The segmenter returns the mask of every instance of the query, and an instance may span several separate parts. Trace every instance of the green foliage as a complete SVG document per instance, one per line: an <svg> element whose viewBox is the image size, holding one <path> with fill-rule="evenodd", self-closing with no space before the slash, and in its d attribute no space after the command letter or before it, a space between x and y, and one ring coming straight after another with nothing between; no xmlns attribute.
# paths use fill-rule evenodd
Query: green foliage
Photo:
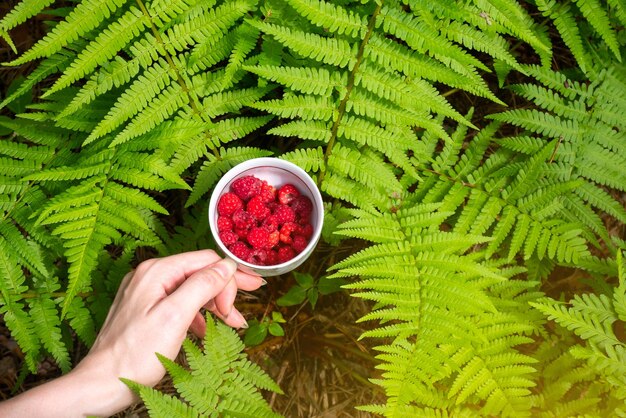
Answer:
<svg viewBox="0 0 626 418"><path fill-rule="evenodd" d="M41 358L51 355L64 370L70 369L70 351L62 337L71 329L87 345L92 343L120 281L142 246L159 256L213 246L206 223L207 195L227 169L253 157L275 155L298 164L314 177L325 198L324 244L332 249L330 275L316 281L304 272L295 275L298 284L279 300L284 305L311 302L340 283L354 296L371 302L371 311L360 320L370 323L362 337L378 343L378 384L387 396L382 403L360 408L384 416L603 416L624 414L624 339L614 329L625 321L623 265L615 258L626 245L617 235L624 225L626 74L621 61L626 10L622 1L411 0L367 1L273 0L165 1L81 0L68 12L50 9L59 16L46 36L8 65L34 62L31 74L10 89L0 105L18 114L0 119L0 313L25 355L24 368L34 373ZM205 353L186 342L191 371L164 360L184 401L133 385L155 416L193 416L214 413L272 415L254 387L277 389L240 355L241 343L222 327L208 322L215 341L205 341ZM10 42L9 31L52 4L48 1L24 0L0 21L0 36ZM282 317L276 312L250 325L245 343L260 343L268 334L282 336ZM553 291L568 268L585 278L561 300Z"/></svg>
<svg viewBox="0 0 626 418"><path fill-rule="evenodd" d="M147 407L151 417L281 417L274 413L258 391L262 389L278 393L283 393L276 383L256 365L250 362L242 352L244 346L233 330L207 316L207 327L202 352L191 340L186 340L183 345L189 369L184 368L167 358L157 354L161 362L172 378L176 389L182 399L163 394L151 388L126 379L121 379L141 397Z"/></svg>
<svg viewBox="0 0 626 418"><path fill-rule="evenodd" d="M271 336L281 337L285 335L284 329L281 324L285 323L286 321L281 313L277 311L272 311L271 316L265 316L259 321L255 319L249 321L249 327L246 331L244 339L245 346L253 346L261 344L266 339L269 333Z"/></svg>
<svg viewBox="0 0 626 418"><path fill-rule="evenodd" d="M289 306L298 305L307 300L314 310L320 295L328 295L339 291L343 285L347 284L346 280L338 279L332 279L325 277L320 278L317 282L310 274L305 274L292 272L297 284L290 288L287 293L276 300L277 305L282 306Z"/></svg>
<svg viewBox="0 0 626 418"><path fill-rule="evenodd" d="M549 319L555 321L561 328L559 330L560 338L547 341L539 349L537 354L543 363L544 371L542 375L545 387L541 394L534 397L534 404L538 411L551 404L557 404L560 414L577 413L585 413L594 416L621 415L625 414L624 401L626 397L626 345L623 340L623 335L618 339L613 329L623 330L626 323L626 277L624 273L621 252L617 260L620 267L618 285L609 289L609 294L600 294L586 293L576 296L567 304L547 297L531 304ZM580 339L573 338L573 334L577 335Z"/></svg>

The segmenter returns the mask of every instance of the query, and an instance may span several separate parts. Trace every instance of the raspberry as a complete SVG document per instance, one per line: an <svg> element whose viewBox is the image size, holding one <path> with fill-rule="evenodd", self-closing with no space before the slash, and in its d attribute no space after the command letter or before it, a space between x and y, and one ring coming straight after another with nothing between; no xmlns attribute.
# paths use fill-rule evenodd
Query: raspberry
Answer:
<svg viewBox="0 0 626 418"><path fill-rule="evenodd" d="M233 213L232 218L233 221L236 229L248 229L254 225L255 221L252 215L248 214L245 210L240 209Z"/></svg>
<svg viewBox="0 0 626 418"><path fill-rule="evenodd" d="M268 255L268 250L262 249L255 249L251 250L249 255L246 261L253 264L258 265L267 265Z"/></svg>
<svg viewBox="0 0 626 418"><path fill-rule="evenodd" d="M278 191L278 200L280 204L286 205L292 202L296 198L300 195L299 191L291 184L284 184Z"/></svg>
<svg viewBox="0 0 626 418"><path fill-rule="evenodd" d="M279 205L276 209L273 214L277 217L279 224L283 224L289 222L295 222L295 213L292 208L286 205Z"/></svg>
<svg viewBox="0 0 626 418"><path fill-rule="evenodd" d="M307 220L311 214L313 209L313 205L310 199L306 196L300 196L292 201L291 207L294 211L300 218L302 220Z"/></svg>
<svg viewBox="0 0 626 418"><path fill-rule="evenodd" d="M292 248L298 253L302 252L307 246L308 245L308 241L304 236L300 235L296 235L293 237L293 241Z"/></svg>
<svg viewBox="0 0 626 418"><path fill-rule="evenodd" d="M248 243L254 248L258 249L265 248L269 248L269 232L263 228L258 228L256 227L251 229L248 233L247 238Z"/></svg>
<svg viewBox="0 0 626 418"><path fill-rule="evenodd" d="M247 212L253 216L258 220L262 221L270 214L270 210L268 209L260 196L256 196L251 198L247 204L246 207Z"/></svg>
<svg viewBox="0 0 626 418"><path fill-rule="evenodd" d="M268 248L272 248L278 245L279 241L280 235L278 230L274 230L276 231L271 232L268 237Z"/></svg>
<svg viewBox="0 0 626 418"><path fill-rule="evenodd" d="M260 266L284 263L292 259L307 248L314 229L309 219L313 209L313 204L310 198L301 194L293 184L286 184L278 189L253 176L243 176L232 183L229 191L220 197L217 207L217 226L219 238L234 256L241 260Z"/></svg>
<svg viewBox="0 0 626 418"><path fill-rule="evenodd" d="M261 185L261 189L259 195L264 202L268 203L270 202L274 202L274 201L276 197L276 190L273 186L269 185L266 181L262 181Z"/></svg>
<svg viewBox="0 0 626 418"><path fill-rule="evenodd" d="M306 225L300 225L296 232L299 234L303 235L305 238L309 239L313 234L313 228L311 224L309 223L304 224Z"/></svg>
<svg viewBox="0 0 626 418"><path fill-rule="evenodd" d="M273 265L278 264L278 252L275 250L270 250L268 251L267 252L267 257L266 264L269 265Z"/></svg>
<svg viewBox="0 0 626 418"><path fill-rule="evenodd" d="M292 223L285 223L280 229L280 235L279 237L281 242L288 244L292 244L292 239L291 234L297 229L297 225L295 223L291 222Z"/></svg>
<svg viewBox="0 0 626 418"><path fill-rule="evenodd" d="M244 201L246 201L260 193L262 184L260 180L253 176L245 176L236 180L232 183L230 187L232 192L233 192L240 198Z"/></svg>
<svg viewBox="0 0 626 418"><path fill-rule="evenodd" d="M217 220L217 227L219 232L228 231L232 231L234 224L231 218L224 216L220 216Z"/></svg>
<svg viewBox="0 0 626 418"><path fill-rule="evenodd" d="M243 203L237 195L233 193L226 193L220 197L217 206L217 210L219 215L224 216L232 215L236 211L243 207Z"/></svg>
<svg viewBox="0 0 626 418"><path fill-rule="evenodd" d="M287 262L295 257L295 253L293 249L288 246L284 246L279 248L277 258L278 256L278 262L281 263Z"/></svg>
<svg viewBox="0 0 626 418"><path fill-rule="evenodd" d="M246 244L240 241L235 242L235 243L228 247L229 251L238 258L245 261L249 256L250 252L250 250Z"/></svg>
<svg viewBox="0 0 626 418"><path fill-rule="evenodd" d="M236 228L234 231L237 235L240 240L244 241L246 240L249 229L242 229Z"/></svg>
<svg viewBox="0 0 626 418"><path fill-rule="evenodd" d="M269 216L263 220L262 227L266 229L267 231L271 233L278 230L279 222L278 223L278 219L275 215L271 215Z"/></svg>
<svg viewBox="0 0 626 418"><path fill-rule="evenodd" d="M231 231L226 231L219 233L219 235L220 240L224 243L224 245L228 246L237 242L239 238L235 232Z"/></svg>

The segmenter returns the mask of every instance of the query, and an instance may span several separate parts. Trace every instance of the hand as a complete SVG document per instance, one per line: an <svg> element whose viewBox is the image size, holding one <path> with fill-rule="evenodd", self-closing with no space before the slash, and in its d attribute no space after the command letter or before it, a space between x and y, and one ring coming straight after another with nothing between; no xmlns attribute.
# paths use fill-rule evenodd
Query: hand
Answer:
<svg viewBox="0 0 626 418"><path fill-rule="evenodd" d="M90 352L72 372L50 383L34 389L7 402L15 405L19 399L36 396L37 402L41 404L47 398L56 405L45 408L43 416L68 416L68 411L76 416L93 415L110 415L125 408L135 400L134 394L118 379L124 377L152 387L159 382L166 372L154 354L157 352L173 360L179 351L188 329L200 336L204 334L205 322L199 311L204 306L232 327L247 327L247 323L239 311L233 306L237 290L255 290L265 283L261 277L236 270L236 265L232 260L222 259L213 251L203 250L142 262L135 271L127 274L123 280L103 326ZM19 416L33 416L38 411L30 409L6 410L0 404L0 412L20 412ZM59 401L59 392L65 401ZM58 415L51 412L58 408Z"/></svg>

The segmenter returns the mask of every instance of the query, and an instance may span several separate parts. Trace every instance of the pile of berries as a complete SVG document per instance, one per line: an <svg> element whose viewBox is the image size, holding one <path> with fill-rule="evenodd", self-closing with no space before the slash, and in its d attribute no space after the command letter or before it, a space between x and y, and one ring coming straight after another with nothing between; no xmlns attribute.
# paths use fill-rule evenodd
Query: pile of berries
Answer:
<svg viewBox="0 0 626 418"><path fill-rule="evenodd" d="M285 184L277 190L265 181L252 176L244 176L231 183L230 191L221 196L217 205L217 226L220 239L233 255L244 261L257 265L276 265L290 260L305 249L313 233L313 228L309 220L314 206L308 197L301 194L293 184Z"/></svg>

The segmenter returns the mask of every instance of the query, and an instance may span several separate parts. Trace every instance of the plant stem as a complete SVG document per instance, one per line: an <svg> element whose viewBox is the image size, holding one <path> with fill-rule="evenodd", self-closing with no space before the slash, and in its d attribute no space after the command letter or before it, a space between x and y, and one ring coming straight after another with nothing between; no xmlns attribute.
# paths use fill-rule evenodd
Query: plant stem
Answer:
<svg viewBox="0 0 626 418"><path fill-rule="evenodd" d="M373 32L376 21L376 19L380 12L382 7L382 0L377 6L370 19L368 25L368 29L359 47L357 54L356 61L352 70L349 75L345 95L339 105L337 117L331 129L331 134L324 156L324 165L325 169L321 171L318 180L320 187L325 175L327 163L330 156L336 139L339 126L343 116L345 114L347 102L355 83L355 77L363 58L365 46L366 46Z"/></svg>
<svg viewBox="0 0 626 418"><path fill-rule="evenodd" d="M191 90L185 82L172 58L168 52L157 28L154 24L152 17L146 8L142 0L136 0L136 2L145 16L149 19L152 32L157 42L161 45L164 52L164 57L176 75L177 81L185 94L189 99L190 106L195 114L198 115L203 122L208 122L204 119L203 114L200 110L201 104L197 103L197 98L191 94ZM212 146L210 147L216 158L221 159L217 148ZM205 129L204 133L206 138L210 139L210 134ZM212 141L206 141L210 143Z"/></svg>

